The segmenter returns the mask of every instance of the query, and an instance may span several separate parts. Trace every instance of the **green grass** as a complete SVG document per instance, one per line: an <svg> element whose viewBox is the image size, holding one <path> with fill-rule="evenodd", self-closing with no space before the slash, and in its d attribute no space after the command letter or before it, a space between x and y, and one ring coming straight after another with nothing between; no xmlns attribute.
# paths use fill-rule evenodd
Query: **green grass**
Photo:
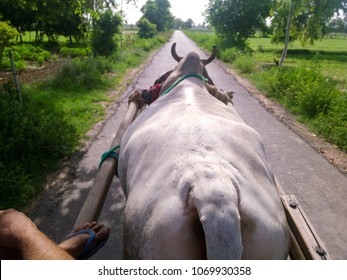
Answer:
<svg viewBox="0 0 347 280"><path fill-rule="evenodd" d="M347 90L347 69L346 65L347 61L347 38L325 38L315 42L314 46L301 46L299 42L295 42L291 44L285 61L285 65L290 66L306 66L310 61L314 60L318 62L322 65L322 73L326 76L338 81L341 89ZM268 64L273 64L275 59L279 60L283 46L274 44L272 44L269 38L249 38L250 47L255 51L254 57L261 63Z"/></svg>
<svg viewBox="0 0 347 280"><path fill-rule="evenodd" d="M302 46L299 41L295 41L290 44L290 49L306 50L313 51L338 52L347 52L347 48L346 41L347 43L347 38L342 37L336 38L330 38L328 37L321 40L315 41L314 45L308 45ZM266 50L275 50L279 51L283 49L283 46L279 44L275 44L271 43L271 38L262 38L254 37L249 39L250 47L255 50L258 49L258 46L262 46Z"/></svg>
<svg viewBox="0 0 347 280"><path fill-rule="evenodd" d="M44 187L46 174L58 168L63 160L67 159L75 152L79 150L81 144L86 137L86 132L90 130L94 124L104 118L107 106L117 97L110 94L110 89L122 87L124 78L131 69L143 63L151 52L165 43L172 34L161 34L155 38L145 41L137 39L127 41L127 45L120 52L109 58L76 58L67 62L50 78L42 82L22 86L22 92L24 107L20 104L17 93L11 84L7 84L0 88L0 209L12 208L23 209L34 200Z"/></svg>
<svg viewBox="0 0 347 280"><path fill-rule="evenodd" d="M22 41L26 43L35 43L35 31L27 31L23 34L22 35ZM63 36L57 36L57 42L61 44L69 43L69 39L67 37ZM45 34L42 39L42 42L46 43L48 42L48 38ZM18 37L18 40L13 40L16 42L18 42L19 39Z"/></svg>

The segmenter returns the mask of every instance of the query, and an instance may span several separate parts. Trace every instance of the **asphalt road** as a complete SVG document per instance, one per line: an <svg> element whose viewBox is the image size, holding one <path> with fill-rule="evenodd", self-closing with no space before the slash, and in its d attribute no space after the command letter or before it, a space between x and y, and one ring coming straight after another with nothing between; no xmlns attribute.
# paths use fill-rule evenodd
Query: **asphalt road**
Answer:
<svg viewBox="0 0 347 280"><path fill-rule="evenodd" d="M235 90L234 103L237 110L247 124L256 129L262 136L266 149L271 167L287 194L294 194L298 199L322 240L325 244L332 259L347 259L347 177L337 170L304 141L266 111L255 98L250 95L218 62L213 62L206 68L217 86L225 90ZM74 176L67 181L58 189L49 189L44 197L32 212L32 217L42 230L56 241L62 240L66 234L70 232L78 215L80 209L96 174L101 154L109 149L114 136L127 109L127 97L137 88L148 88L160 74L174 67L176 63L171 56L170 49L173 42L177 42L177 53L183 56L190 51L195 50L203 57L210 55L204 53L190 40L178 30L171 39L156 55L134 82L124 93L120 99L112 106L112 114L103 124L98 135L85 153L75 165ZM122 214L125 203L124 197L120 189L119 181L115 177L99 220L111 227L112 232L106 247L95 255L93 259L122 259Z"/></svg>

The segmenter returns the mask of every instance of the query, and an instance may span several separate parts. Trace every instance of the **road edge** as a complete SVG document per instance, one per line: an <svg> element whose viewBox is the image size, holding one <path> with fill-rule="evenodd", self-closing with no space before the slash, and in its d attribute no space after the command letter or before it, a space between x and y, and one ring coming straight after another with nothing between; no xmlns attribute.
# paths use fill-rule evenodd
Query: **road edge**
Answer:
<svg viewBox="0 0 347 280"><path fill-rule="evenodd" d="M267 97L264 93L259 90L247 79L238 75L237 72L228 65L218 60L215 61L255 98L259 101L260 105L263 107L278 120L299 136L301 138L312 148L344 175L347 175L347 158L346 153L333 144L329 143L315 134L307 127L304 124L299 122L293 114L288 111L281 105Z"/></svg>

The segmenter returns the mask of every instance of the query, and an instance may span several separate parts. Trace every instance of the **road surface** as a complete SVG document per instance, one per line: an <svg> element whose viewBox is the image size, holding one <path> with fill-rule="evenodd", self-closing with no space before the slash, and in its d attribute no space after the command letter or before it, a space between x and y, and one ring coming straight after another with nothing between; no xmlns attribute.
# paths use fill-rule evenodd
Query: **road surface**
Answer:
<svg viewBox="0 0 347 280"><path fill-rule="evenodd" d="M262 136L266 149L271 167L287 194L295 194L326 246L333 259L347 259L347 177L337 170L304 141L271 115L260 105L258 100L253 97L216 61L206 67L215 84L225 90L235 90L234 103L237 110L247 124L256 129ZM71 175L59 189L49 189L32 212L31 216L43 231L55 241L61 241L66 234L70 232L96 175L101 154L109 149L114 136L127 109L127 97L137 88L148 88L160 74L172 68L177 64L171 56L170 49L173 42L177 42L177 53L183 56L190 51L195 50L203 57L207 56L190 40L181 31L176 31L173 37L153 58L145 69L112 107L112 115L104 122L99 134L80 159L76 162L72 178ZM120 189L119 181L115 177L99 220L111 227L112 232L106 247L95 255L93 259L122 259L122 214L125 203L124 197Z"/></svg>

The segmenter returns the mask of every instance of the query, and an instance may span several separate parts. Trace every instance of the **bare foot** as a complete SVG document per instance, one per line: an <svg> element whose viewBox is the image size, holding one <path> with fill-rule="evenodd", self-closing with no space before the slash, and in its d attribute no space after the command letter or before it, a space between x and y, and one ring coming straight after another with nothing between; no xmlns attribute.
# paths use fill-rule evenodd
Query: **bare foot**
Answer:
<svg viewBox="0 0 347 280"><path fill-rule="evenodd" d="M59 246L76 259L79 257L88 241L91 235L87 233L81 233L67 239L60 243ZM93 223L88 223L83 226L79 228L74 229L71 235L72 235L80 231L80 230L89 229L93 230L96 234L95 238L90 248L91 249L95 248L99 243L107 238L109 234L110 229L104 225L95 222L91 222Z"/></svg>

